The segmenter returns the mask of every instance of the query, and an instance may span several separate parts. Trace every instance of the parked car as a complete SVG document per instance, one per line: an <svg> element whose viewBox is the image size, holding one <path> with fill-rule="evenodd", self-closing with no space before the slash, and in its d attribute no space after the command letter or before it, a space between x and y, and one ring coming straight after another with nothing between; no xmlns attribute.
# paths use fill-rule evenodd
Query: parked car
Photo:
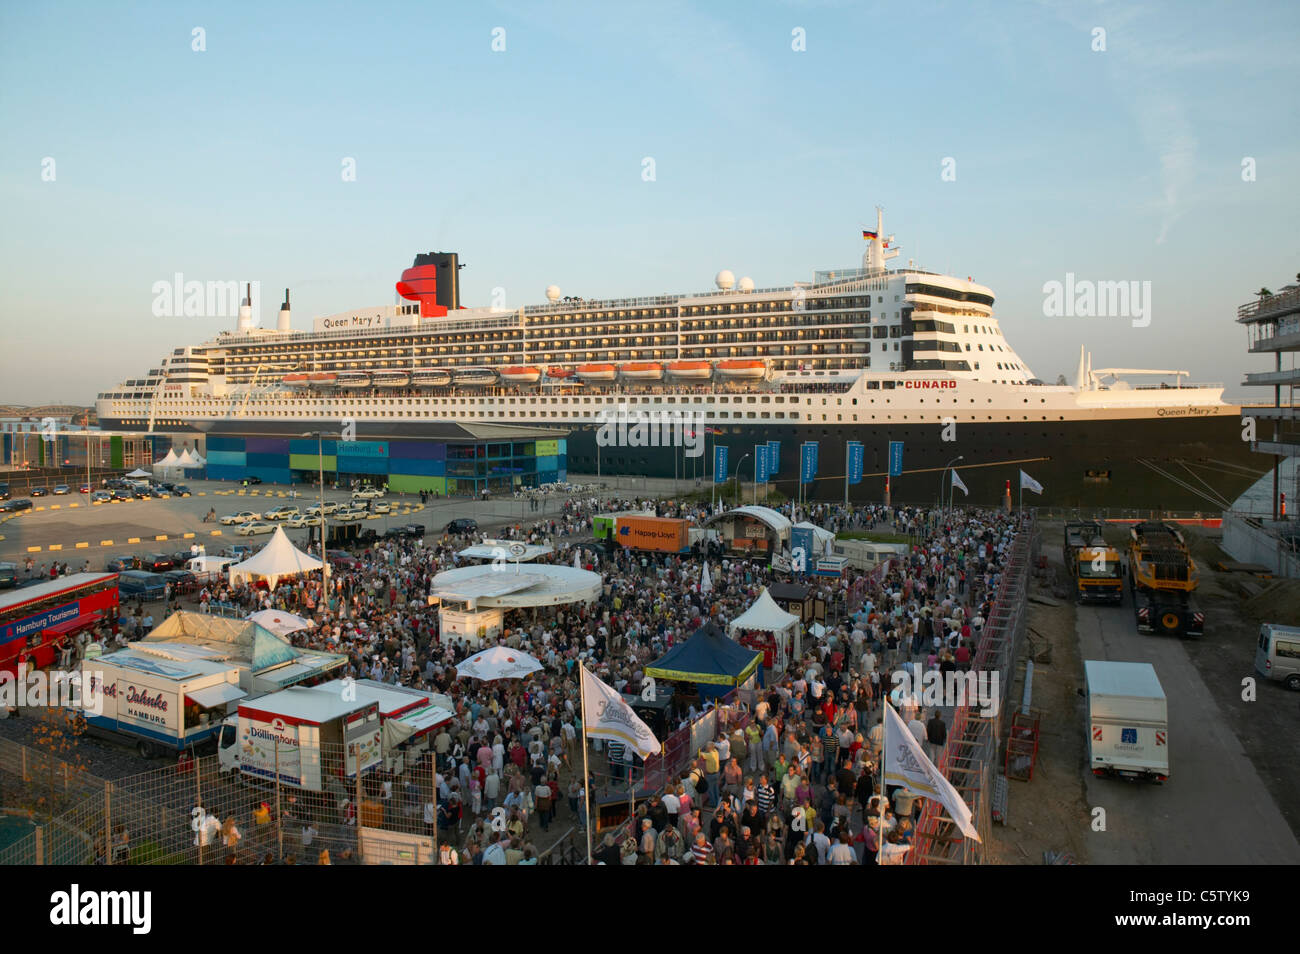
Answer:
<svg viewBox="0 0 1300 954"><path fill-rule="evenodd" d="M377 488L368 487L359 490L353 491L350 497L355 500L362 499L377 499L384 496L384 491Z"/></svg>
<svg viewBox="0 0 1300 954"><path fill-rule="evenodd" d="M140 568L152 572L159 573L163 573L174 568L175 566L174 562L168 554L160 553L154 553L142 558L140 562Z"/></svg>
<svg viewBox="0 0 1300 954"><path fill-rule="evenodd" d="M18 565L14 563L0 562L0 587L4 588L8 588L16 586L18 581Z"/></svg>
<svg viewBox="0 0 1300 954"><path fill-rule="evenodd" d="M244 483L251 485L258 485L262 484L261 478L255 476L251 476L244 479Z"/></svg>
<svg viewBox="0 0 1300 954"><path fill-rule="evenodd" d="M112 501L112 494L110 491L102 490L96 490L91 493L90 497L91 503L104 503Z"/></svg>
<svg viewBox="0 0 1300 954"><path fill-rule="evenodd" d="M55 495L66 495L70 493L70 487L66 484L58 484L53 487L52 493Z"/></svg>
<svg viewBox="0 0 1300 954"><path fill-rule="evenodd" d="M193 572L183 569L172 569L163 574L165 581L172 583L175 592L189 592L197 585L197 577Z"/></svg>
<svg viewBox="0 0 1300 954"><path fill-rule="evenodd" d="M129 490L119 488L111 491L111 502L131 501L135 499L134 493Z"/></svg>
<svg viewBox="0 0 1300 954"><path fill-rule="evenodd" d="M242 511L237 513L224 516L220 518L219 523L226 526L239 525L258 518L258 514L250 511Z"/></svg>
<svg viewBox="0 0 1300 954"><path fill-rule="evenodd" d="M187 485L175 485L172 489L173 495L179 497L187 497L192 496L192 491Z"/></svg>
<svg viewBox="0 0 1300 954"><path fill-rule="evenodd" d="M370 503L371 512L375 514L388 514L392 512L392 506L388 501L376 500Z"/></svg>
<svg viewBox="0 0 1300 954"><path fill-rule="evenodd" d="M29 492L30 496L37 497L45 496L49 494L49 488L44 486L37 486L31 488Z"/></svg>
<svg viewBox="0 0 1300 954"><path fill-rule="evenodd" d="M323 506L323 514L330 515L334 514L340 510L342 506L340 503L332 501L326 501ZM305 513L309 516L317 516L322 512L322 505L318 504L306 509Z"/></svg>
<svg viewBox="0 0 1300 954"><path fill-rule="evenodd" d="M156 498L170 498L172 495L170 490L161 486L151 488L150 495Z"/></svg>
<svg viewBox="0 0 1300 954"><path fill-rule="evenodd" d="M349 522L363 520L369 515L367 510L363 508L350 507L345 509L340 509L334 516L335 522Z"/></svg>
<svg viewBox="0 0 1300 954"><path fill-rule="evenodd" d="M246 536L267 534L274 533L276 529L276 524L260 520L252 520L238 527L236 531L236 535L242 535Z"/></svg>
<svg viewBox="0 0 1300 954"><path fill-rule="evenodd" d="M281 520L286 520L300 516L300 512L297 507L289 506L278 506L265 511L262 515L262 519L270 521Z"/></svg>
<svg viewBox="0 0 1300 954"><path fill-rule="evenodd" d="M322 524L322 518L315 515L300 515L288 519L284 524L285 527L291 529L299 529L318 526Z"/></svg>
<svg viewBox="0 0 1300 954"><path fill-rule="evenodd" d="M91 493L91 485L87 483L81 483L79 486L79 493L83 494L87 494Z"/></svg>
<svg viewBox="0 0 1300 954"><path fill-rule="evenodd" d="M136 487L130 492L134 499L149 499L152 495L152 491L146 487Z"/></svg>
<svg viewBox="0 0 1300 954"><path fill-rule="evenodd" d="M11 495L10 486L7 482L3 483L0 483L0 500L9 500Z"/></svg>
<svg viewBox="0 0 1300 954"><path fill-rule="evenodd" d="M477 532L478 528L477 523L474 519L466 518L457 518L449 522L444 529L444 533L455 534L464 534Z"/></svg>
<svg viewBox="0 0 1300 954"><path fill-rule="evenodd" d="M34 506L31 500L23 498L10 500L0 505L0 512L19 512L33 509Z"/></svg>
<svg viewBox="0 0 1300 954"><path fill-rule="evenodd" d="M166 579L160 574L139 570L129 570L120 573L118 579L119 596L123 599L140 599L144 601L163 599L165 595Z"/></svg>
<svg viewBox="0 0 1300 954"><path fill-rule="evenodd" d="M133 570L137 568L137 558L133 555L122 555L107 561L106 568L106 572L116 572L120 573L124 571Z"/></svg>

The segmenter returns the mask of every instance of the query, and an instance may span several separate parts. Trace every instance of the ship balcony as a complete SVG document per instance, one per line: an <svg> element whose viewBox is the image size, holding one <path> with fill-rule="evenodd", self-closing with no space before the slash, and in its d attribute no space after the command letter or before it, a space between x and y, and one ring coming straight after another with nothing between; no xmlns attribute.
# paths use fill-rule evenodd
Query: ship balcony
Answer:
<svg viewBox="0 0 1300 954"><path fill-rule="evenodd" d="M1295 368L1269 372L1247 373L1243 382L1243 386L1284 386L1296 384L1300 384L1300 368Z"/></svg>
<svg viewBox="0 0 1300 954"><path fill-rule="evenodd" d="M1271 441L1256 441L1251 444L1252 451L1256 453L1285 457L1300 457L1300 436L1291 440Z"/></svg>
<svg viewBox="0 0 1300 954"><path fill-rule="evenodd" d="M1237 321L1243 323L1253 323L1291 313L1300 314L1300 287L1289 287L1276 294L1262 298L1239 307Z"/></svg>
<svg viewBox="0 0 1300 954"><path fill-rule="evenodd" d="M1258 406L1242 405L1241 410L1242 417L1251 417L1261 420L1269 420L1292 423L1300 421L1300 405L1264 406Z"/></svg>
<svg viewBox="0 0 1300 954"><path fill-rule="evenodd" d="M1287 352L1300 350L1300 329L1286 333L1270 335L1254 338L1249 345L1249 353L1255 354L1266 353Z"/></svg>

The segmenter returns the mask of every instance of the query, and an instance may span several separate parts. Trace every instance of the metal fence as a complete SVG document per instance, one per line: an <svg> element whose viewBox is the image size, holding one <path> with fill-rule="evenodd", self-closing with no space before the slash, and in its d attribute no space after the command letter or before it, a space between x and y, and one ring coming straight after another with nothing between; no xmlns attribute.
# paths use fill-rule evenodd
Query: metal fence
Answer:
<svg viewBox="0 0 1300 954"><path fill-rule="evenodd" d="M1027 602L1033 563L1037 560L1040 539L1033 513L1025 516L1012 545L993 604L972 663L972 672L998 673L1000 694L993 715L981 715L977 704L957 707L946 745L937 767L970 806L983 845L965 837L934 800L926 800L915 830L913 847L906 857L907 864L982 864L988 840L1002 721L1014 677L1016 659L1027 628Z"/></svg>

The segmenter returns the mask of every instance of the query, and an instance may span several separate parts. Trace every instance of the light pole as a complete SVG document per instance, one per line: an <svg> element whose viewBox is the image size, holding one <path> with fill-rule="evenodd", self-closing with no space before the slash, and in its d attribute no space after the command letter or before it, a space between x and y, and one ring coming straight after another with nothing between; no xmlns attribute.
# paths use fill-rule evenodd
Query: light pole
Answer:
<svg viewBox="0 0 1300 954"><path fill-rule="evenodd" d="M323 439L325 432L321 431L305 432L300 436L309 437L315 436L318 440L318 463L319 531L319 540L321 544L322 575L323 589L322 595L328 609L330 595L329 591L330 567L326 546L327 532L327 522L324 498L323 461ZM330 436L335 436L332 431Z"/></svg>
<svg viewBox="0 0 1300 954"><path fill-rule="evenodd" d="M738 504L740 503L738 480L738 475L741 464L750 456L750 454L746 454L739 460L733 473Z"/></svg>
<svg viewBox="0 0 1300 954"><path fill-rule="evenodd" d="M944 499L943 485L944 479L950 467L955 463L964 459L964 455L959 455L948 463L945 467L941 475L939 504L942 512Z"/></svg>

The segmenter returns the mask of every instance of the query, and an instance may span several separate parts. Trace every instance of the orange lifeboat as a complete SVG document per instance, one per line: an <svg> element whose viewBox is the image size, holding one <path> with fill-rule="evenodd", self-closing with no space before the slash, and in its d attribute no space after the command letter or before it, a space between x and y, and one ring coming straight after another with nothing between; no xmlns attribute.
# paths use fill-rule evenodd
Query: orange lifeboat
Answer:
<svg viewBox="0 0 1300 954"><path fill-rule="evenodd" d="M617 371L616 366L612 364L585 364L578 366L576 370L577 376L585 382L592 382L603 383L612 382L616 379Z"/></svg>
<svg viewBox="0 0 1300 954"><path fill-rule="evenodd" d="M667 367L668 374L675 378L683 380L707 380L712 374L712 365L706 361L680 361L670 363Z"/></svg>
<svg viewBox="0 0 1300 954"><path fill-rule="evenodd" d="M651 382L661 380L664 374L664 367L658 362L639 362L620 365L619 371L626 380L640 382Z"/></svg>
<svg viewBox="0 0 1300 954"><path fill-rule="evenodd" d="M573 377L574 373L573 369L560 366L549 366L546 371L547 378L558 379L567 379Z"/></svg>
<svg viewBox="0 0 1300 954"><path fill-rule="evenodd" d="M286 374L281 381L286 385L292 388L304 388L309 386L309 375L305 373Z"/></svg>
<svg viewBox="0 0 1300 954"><path fill-rule="evenodd" d="M502 382L509 385L517 385L534 384L539 381L542 373L539 368L530 366L503 367L499 372Z"/></svg>
<svg viewBox="0 0 1300 954"><path fill-rule="evenodd" d="M764 378L766 371L766 367L762 361L733 359L719 362L716 369L719 375L727 378L751 380Z"/></svg>
<svg viewBox="0 0 1300 954"><path fill-rule="evenodd" d="M316 372L308 375L309 386L313 388L327 388L335 386L337 379L337 374L330 372Z"/></svg>

